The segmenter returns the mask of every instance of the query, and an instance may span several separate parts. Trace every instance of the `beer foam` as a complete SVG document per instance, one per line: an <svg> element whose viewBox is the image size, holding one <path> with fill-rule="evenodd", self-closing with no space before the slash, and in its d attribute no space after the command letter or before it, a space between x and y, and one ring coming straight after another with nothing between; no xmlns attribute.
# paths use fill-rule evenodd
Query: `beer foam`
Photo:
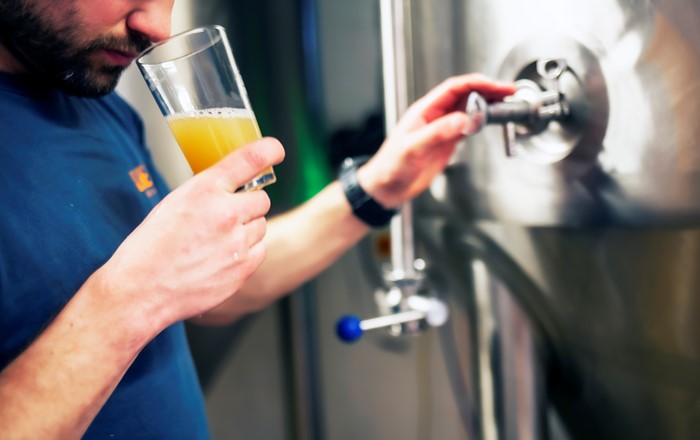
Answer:
<svg viewBox="0 0 700 440"><path fill-rule="evenodd" d="M165 118L169 121L182 119L201 118L253 118L253 112L247 109L235 108L212 108L210 109L202 109L194 110L183 113L172 114Z"/></svg>

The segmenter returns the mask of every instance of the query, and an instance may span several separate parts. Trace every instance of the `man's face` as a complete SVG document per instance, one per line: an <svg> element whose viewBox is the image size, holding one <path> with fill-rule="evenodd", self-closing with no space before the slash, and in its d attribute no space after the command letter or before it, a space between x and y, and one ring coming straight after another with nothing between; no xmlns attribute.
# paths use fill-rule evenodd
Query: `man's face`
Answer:
<svg viewBox="0 0 700 440"><path fill-rule="evenodd" d="M129 27L128 20L132 13L128 8L139 2L105 2L93 0L0 0L0 41L26 71L70 93L85 96L100 96L111 92L116 86L120 75L136 56L151 44L151 38Z"/></svg>

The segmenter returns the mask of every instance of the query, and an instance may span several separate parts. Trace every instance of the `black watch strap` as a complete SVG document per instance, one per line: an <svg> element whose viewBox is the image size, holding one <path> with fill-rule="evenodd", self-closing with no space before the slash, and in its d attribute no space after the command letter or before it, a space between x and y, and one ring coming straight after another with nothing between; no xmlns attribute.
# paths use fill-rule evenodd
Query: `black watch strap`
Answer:
<svg viewBox="0 0 700 440"><path fill-rule="evenodd" d="M359 184L357 177L357 168L369 160L369 156L359 156L361 157L346 158L340 167L339 178L346 197L351 206L355 216L368 225L377 228L386 226L397 212L397 209L386 209L378 203L368 194L364 190Z"/></svg>

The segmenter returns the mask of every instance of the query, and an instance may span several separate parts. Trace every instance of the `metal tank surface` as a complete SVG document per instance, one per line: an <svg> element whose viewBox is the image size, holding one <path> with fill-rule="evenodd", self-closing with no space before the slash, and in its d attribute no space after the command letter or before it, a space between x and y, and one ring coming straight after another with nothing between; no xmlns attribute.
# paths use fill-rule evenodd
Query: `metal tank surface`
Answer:
<svg viewBox="0 0 700 440"><path fill-rule="evenodd" d="M401 30L407 50L404 90L410 102L450 75L470 71L527 85L519 101L504 110L493 103L473 102L469 105L487 118L480 132L462 144L449 168L414 205L416 238L429 266L452 284L448 291L468 292L467 307L474 311L470 339L479 387L472 395L479 407L473 438L690 439L700 436L700 280L696 274L700 258L700 5L694 0L522 0L434 0L430 2L403 1L406 16ZM562 98L564 113L552 118L542 98L529 99L527 90ZM531 391L525 405L513 409L513 393L527 388ZM532 369L523 370L511 361L526 352ZM546 70L553 60L560 69L553 78ZM525 109L538 117L525 117ZM560 427L554 433L551 419Z"/></svg>
<svg viewBox="0 0 700 440"><path fill-rule="evenodd" d="M444 326L399 337L379 330L351 347L344 344L331 332L339 315L352 312L371 319L382 311L374 295L387 285L381 269L388 261L385 249L378 258L376 242L385 242L387 230L376 233L299 292L252 323L214 333L190 329L192 344L204 382L214 438L502 440L693 439L700 435L700 282L696 269L700 263L700 111L700 4L696 0L379 0L396 8L395 51L384 52L385 88L389 124L406 105L449 76L469 71L520 83L518 98L504 107L474 99L464 105L483 119L481 131L461 145L450 167L411 207L413 231L417 256L425 261L426 284L450 307L449 319ZM248 59L246 80L270 129L290 150L279 189L285 207L291 204L290 189L300 167L298 127L291 123L317 106L312 97L301 107L299 89L320 97L312 57L306 61L308 80L302 81L302 51L296 40L304 26L291 11L305 11L307 25L315 20L312 6L343 2L268 0L248 2L203 1L177 3L194 24L221 23L237 35L237 59ZM410 267L414 255L390 255Z"/></svg>

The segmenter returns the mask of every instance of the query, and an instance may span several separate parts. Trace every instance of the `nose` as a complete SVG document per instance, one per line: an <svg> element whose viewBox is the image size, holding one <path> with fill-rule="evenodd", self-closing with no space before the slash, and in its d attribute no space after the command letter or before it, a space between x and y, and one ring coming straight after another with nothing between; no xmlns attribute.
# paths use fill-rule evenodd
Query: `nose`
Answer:
<svg viewBox="0 0 700 440"><path fill-rule="evenodd" d="M150 39L153 43L164 40L170 36L171 14L174 0L149 0L141 3L138 9L131 12L127 18L126 24L129 29L144 35Z"/></svg>

